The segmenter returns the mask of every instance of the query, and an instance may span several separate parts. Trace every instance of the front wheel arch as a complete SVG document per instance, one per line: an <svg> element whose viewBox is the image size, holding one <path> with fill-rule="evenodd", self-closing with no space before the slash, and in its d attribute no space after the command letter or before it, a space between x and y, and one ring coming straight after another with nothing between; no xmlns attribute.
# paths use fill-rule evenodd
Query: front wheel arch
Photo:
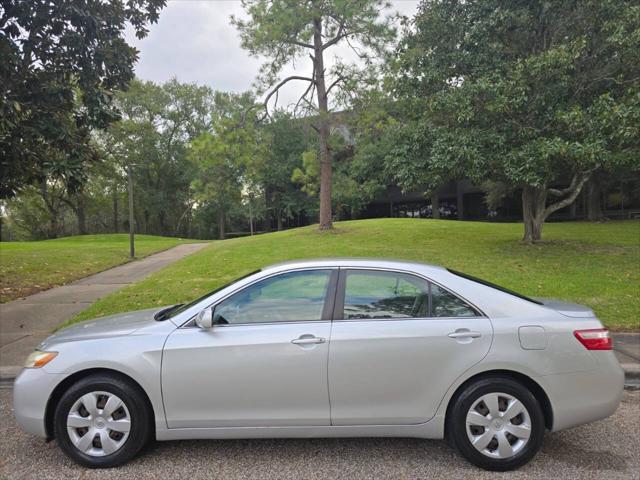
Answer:
<svg viewBox="0 0 640 480"><path fill-rule="evenodd" d="M155 438L155 413L148 395L138 382L129 376L119 371L107 368L93 368L79 371L67 377L55 387L48 400L45 411L45 429L47 442L55 439L54 430L54 413L59 401L66 390L75 383L84 378L94 374L107 374L119 377L126 382L130 384L140 392L145 401L150 413L150 430L153 434L152 438Z"/></svg>
<svg viewBox="0 0 640 480"><path fill-rule="evenodd" d="M542 387L536 382L528 376L518 372L510 370L491 370L476 374L465 381L458 387L450 398L447 407L445 417L445 439L449 440L449 430L450 426L451 410L456 400L461 393L470 384L480 380L491 378L508 378L521 384L529 390L540 404L543 413L545 428L549 430L553 429L553 411L550 400Z"/></svg>

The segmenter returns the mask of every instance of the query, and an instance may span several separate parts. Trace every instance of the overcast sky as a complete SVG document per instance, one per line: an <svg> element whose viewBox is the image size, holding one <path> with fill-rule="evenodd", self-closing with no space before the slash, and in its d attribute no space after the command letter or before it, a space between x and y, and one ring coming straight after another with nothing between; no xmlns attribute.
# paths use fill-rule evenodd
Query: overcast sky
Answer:
<svg viewBox="0 0 640 480"><path fill-rule="evenodd" d="M212 87L217 90L240 92L251 88L263 59L251 57L241 46L238 32L230 23L230 15L243 16L243 11L239 0L169 0L160 15L159 22L151 26L149 36L139 41L130 30L127 34L127 42L139 50L139 60L136 66L136 74L140 79L164 82L175 76L180 82L194 82ZM389 13L398 12L403 15L414 16L418 0L397 0L391 2L393 6ZM290 82L280 94L280 104L286 104L295 100L303 88L300 82ZM326 52L340 57L344 61L353 61L355 56L348 47L337 46ZM310 74L306 61L296 69L291 65L283 72L283 76L296 72Z"/></svg>

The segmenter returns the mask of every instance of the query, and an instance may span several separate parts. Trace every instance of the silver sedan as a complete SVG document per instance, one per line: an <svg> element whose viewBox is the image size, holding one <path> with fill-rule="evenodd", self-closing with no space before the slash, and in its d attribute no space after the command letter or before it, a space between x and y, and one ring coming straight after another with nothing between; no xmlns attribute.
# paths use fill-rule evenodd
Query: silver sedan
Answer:
<svg viewBox="0 0 640 480"><path fill-rule="evenodd" d="M575 304L528 298L473 277L439 267L400 261L353 259L329 259L278 264L253 273L188 304L116 315L74 325L48 337L28 359L13 388L16 419L25 431L50 439L55 437L61 449L76 462L89 467L117 467L135 456L148 440L367 436L444 438L474 465L491 470L511 470L528 462L539 450L546 430L556 431L604 418L616 411L623 391L623 373L613 354L609 334L589 308Z"/></svg>

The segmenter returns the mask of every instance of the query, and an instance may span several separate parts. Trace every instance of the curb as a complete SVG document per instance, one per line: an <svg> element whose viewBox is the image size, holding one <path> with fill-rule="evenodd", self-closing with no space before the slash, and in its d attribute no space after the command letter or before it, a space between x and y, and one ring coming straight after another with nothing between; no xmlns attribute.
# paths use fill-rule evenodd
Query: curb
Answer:
<svg viewBox="0 0 640 480"><path fill-rule="evenodd" d="M11 379L11 380L15 379L20 372L23 367L21 366L0 366L0 381L7 379Z"/></svg>
<svg viewBox="0 0 640 480"><path fill-rule="evenodd" d="M622 369L623 368L625 376L625 381L630 380L640 380L640 363L626 363L621 365Z"/></svg>

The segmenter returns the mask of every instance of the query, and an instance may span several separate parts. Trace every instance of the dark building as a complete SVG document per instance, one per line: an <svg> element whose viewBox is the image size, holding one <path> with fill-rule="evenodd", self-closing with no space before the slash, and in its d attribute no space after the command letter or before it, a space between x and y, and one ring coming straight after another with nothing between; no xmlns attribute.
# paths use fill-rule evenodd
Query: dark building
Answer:
<svg viewBox="0 0 640 480"><path fill-rule="evenodd" d="M492 210L488 209L483 190L466 179L450 182L438 191L440 218L461 220L516 221L522 220L521 192L517 191L505 197L498 208ZM432 201L419 191L403 193L398 187L389 187L385 193L371 202L358 217L362 218L397 217L422 218L432 218ZM615 219L640 218L640 178L631 178L619 183L606 182L607 186L598 196L604 217ZM588 208L588 188L583 188L575 202L571 205L552 214L549 220L579 220L587 218Z"/></svg>

